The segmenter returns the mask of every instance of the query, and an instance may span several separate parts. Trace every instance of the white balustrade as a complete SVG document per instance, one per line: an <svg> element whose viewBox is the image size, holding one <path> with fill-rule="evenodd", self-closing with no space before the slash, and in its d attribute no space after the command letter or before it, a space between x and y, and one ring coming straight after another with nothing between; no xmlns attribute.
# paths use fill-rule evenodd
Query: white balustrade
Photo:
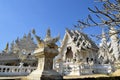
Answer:
<svg viewBox="0 0 120 80"><path fill-rule="evenodd" d="M0 66L0 75L6 76L7 75L12 75L10 76L19 75L23 75L21 76L26 75L27 75L32 72L32 71L36 69L36 67L23 67L19 68L19 66Z"/></svg>
<svg viewBox="0 0 120 80"><path fill-rule="evenodd" d="M82 64L84 65L80 64L70 63L67 63L63 64L63 74L66 75L82 75L89 74L93 74L92 71L93 73L93 69L91 65L87 64Z"/></svg>
<svg viewBox="0 0 120 80"><path fill-rule="evenodd" d="M61 67L59 66L61 65L56 64L58 65L55 65L56 70L55 68L56 71L57 69L59 73L63 75L82 75L97 74L108 74L115 71L115 67L110 64L84 64L86 63L82 64L72 63L68 62L70 63L63 63ZM59 72L59 70L60 69L63 71Z"/></svg>
<svg viewBox="0 0 120 80"><path fill-rule="evenodd" d="M97 73L108 74L112 72L113 72L115 68L110 64L97 64L93 66L94 72L95 73Z"/></svg>

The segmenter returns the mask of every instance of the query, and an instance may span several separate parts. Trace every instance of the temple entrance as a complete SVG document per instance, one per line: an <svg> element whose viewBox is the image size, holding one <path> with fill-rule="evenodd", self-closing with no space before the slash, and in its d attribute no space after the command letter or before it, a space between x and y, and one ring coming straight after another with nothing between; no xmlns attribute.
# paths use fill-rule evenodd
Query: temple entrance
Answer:
<svg viewBox="0 0 120 80"><path fill-rule="evenodd" d="M71 62L73 59L73 54L72 49L69 45L69 47L67 47L66 56L66 60L67 62Z"/></svg>

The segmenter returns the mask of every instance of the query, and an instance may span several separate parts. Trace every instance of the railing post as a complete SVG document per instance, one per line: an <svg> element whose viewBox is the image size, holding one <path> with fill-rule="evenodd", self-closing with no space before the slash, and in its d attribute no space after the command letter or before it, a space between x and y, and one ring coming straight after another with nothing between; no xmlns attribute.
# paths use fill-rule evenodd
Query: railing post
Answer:
<svg viewBox="0 0 120 80"><path fill-rule="evenodd" d="M1 72L3 72L3 67L1 67Z"/></svg>
<svg viewBox="0 0 120 80"><path fill-rule="evenodd" d="M7 72L7 68L5 66L5 74Z"/></svg>

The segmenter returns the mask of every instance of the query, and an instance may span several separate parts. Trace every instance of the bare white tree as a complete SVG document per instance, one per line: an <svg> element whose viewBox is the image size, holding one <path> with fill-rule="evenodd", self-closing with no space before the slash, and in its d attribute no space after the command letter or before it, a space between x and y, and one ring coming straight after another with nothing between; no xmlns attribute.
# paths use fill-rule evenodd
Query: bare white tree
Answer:
<svg viewBox="0 0 120 80"><path fill-rule="evenodd" d="M105 27L109 30L111 26L114 27L118 28L117 29L116 33L113 34L119 34L120 32L120 28L119 30L120 26L120 0L95 0L98 2L102 3L101 8L99 8L96 6L94 6L94 9L92 9L88 7L89 11L93 13L94 17L92 15L88 15L88 16L84 21L80 20L79 20L77 25L74 26L81 29L83 29L89 27L100 26ZM107 35L109 32L106 31ZM99 37L101 36L97 36L95 37ZM97 17L97 22L96 20Z"/></svg>

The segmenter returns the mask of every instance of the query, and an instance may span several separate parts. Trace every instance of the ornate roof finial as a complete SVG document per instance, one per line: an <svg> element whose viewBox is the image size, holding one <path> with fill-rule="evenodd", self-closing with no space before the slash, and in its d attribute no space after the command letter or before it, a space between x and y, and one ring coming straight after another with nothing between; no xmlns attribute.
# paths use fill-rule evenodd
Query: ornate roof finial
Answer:
<svg viewBox="0 0 120 80"><path fill-rule="evenodd" d="M105 35L104 28L102 28L102 32L101 39L101 44L100 42L99 46L102 47L107 44L106 33Z"/></svg>
<svg viewBox="0 0 120 80"><path fill-rule="evenodd" d="M8 53L9 49L9 43L7 43L5 48L4 51L6 53Z"/></svg>
<svg viewBox="0 0 120 80"><path fill-rule="evenodd" d="M14 47L15 43L14 45L14 41L12 41L12 43L10 45L10 51L12 51Z"/></svg>
<svg viewBox="0 0 120 80"><path fill-rule="evenodd" d="M106 35L104 29L102 27L102 39L105 39L106 41Z"/></svg>
<svg viewBox="0 0 120 80"><path fill-rule="evenodd" d="M36 32L35 29L32 29L32 32L35 36Z"/></svg>
<svg viewBox="0 0 120 80"><path fill-rule="evenodd" d="M26 38L26 34L24 34L23 38Z"/></svg>
<svg viewBox="0 0 120 80"><path fill-rule="evenodd" d="M18 38L14 41L17 43L19 42L19 37L16 37Z"/></svg>
<svg viewBox="0 0 120 80"><path fill-rule="evenodd" d="M31 32L30 33L29 31L28 36L31 37Z"/></svg>

